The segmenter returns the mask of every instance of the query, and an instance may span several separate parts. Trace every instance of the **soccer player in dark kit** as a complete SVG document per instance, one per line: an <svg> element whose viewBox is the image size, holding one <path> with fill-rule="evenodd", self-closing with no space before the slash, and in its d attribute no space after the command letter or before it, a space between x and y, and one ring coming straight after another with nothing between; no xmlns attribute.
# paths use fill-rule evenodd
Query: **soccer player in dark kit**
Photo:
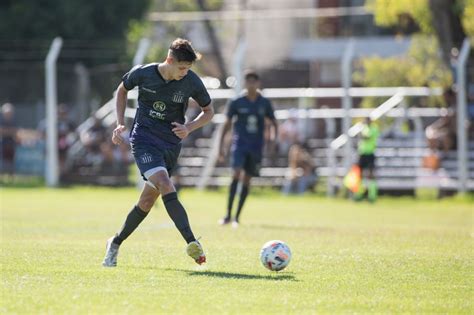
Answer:
<svg viewBox="0 0 474 315"><path fill-rule="evenodd" d="M248 70L245 74L245 82L246 92L242 95L232 100L228 106L226 114L227 118L224 124L223 130L220 141L219 159L223 161L224 151L223 143L226 134L230 129L233 124L233 130L231 150L231 163L233 170L232 181L230 185L227 207L227 215L218 222L222 225L232 222L232 227L238 227L241 212L249 191L251 178L255 176L259 176L260 164L261 164L264 141L265 119L270 121L273 131L273 140L278 133L278 126L274 114L273 108L269 100L261 95L259 91L260 85L260 79L257 73ZM240 198L237 206L237 210L233 221L232 219L232 210L234 198L237 191L239 180L241 183Z"/></svg>
<svg viewBox="0 0 474 315"><path fill-rule="evenodd" d="M186 252L198 264L204 263L206 259L202 246L196 239L191 229L185 209L178 199L175 188L170 179L170 175L176 165L181 147L181 140L187 137L189 133L203 126L212 119L214 112L209 95L199 77L190 69L194 62L200 58L199 54L194 50L189 41L178 38L170 46L166 60L162 63L156 63L136 66L123 76L122 81L118 87L116 100L117 118L117 126L113 132L112 141L116 144L121 144L124 140L122 134L125 130L124 116L128 91L138 86L138 107L130 135L131 149L137 165L143 177L146 181L138 201L126 218L124 224L117 234L107 241L106 252L103 262L103 267L116 267L119 248L122 243L137 227L144 220L160 194L168 213L187 244ZM193 121L186 123L184 116L187 102L191 96L200 106L201 112Z"/></svg>

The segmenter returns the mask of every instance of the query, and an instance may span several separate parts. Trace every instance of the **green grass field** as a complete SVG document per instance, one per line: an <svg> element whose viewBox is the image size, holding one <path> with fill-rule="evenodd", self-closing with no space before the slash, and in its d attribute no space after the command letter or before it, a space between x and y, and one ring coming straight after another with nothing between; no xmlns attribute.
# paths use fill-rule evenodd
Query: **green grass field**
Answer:
<svg viewBox="0 0 474 315"><path fill-rule="evenodd" d="M201 241L207 253L208 263L203 267L198 266L184 253L185 245L160 202L138 229L122 246L117 268L106 269L101 266L106 239L119 228L138 195L136 189L78 188L61 189L29 188L2 188L1 193L1 275L2 289L0 313L38 314L53 313L75 314L120 313L148 314L157 313L228 314L296 313L474 313L473 298L474 278L473 225L474 201L472 197L438 200L417 200L409 198L382 198L377 204L355 203L345 200L332 200L317 196L283 197L275 192L258 191L249 196L240 228L220 227L215 223L224 213L226 192L202 192L186 190L181 193L182 202L186 206L194 232L202 237ZM288 268L278 273L267 271L259 262L259 248L270 239L285 240L292 249L293 259Z"/></svg>

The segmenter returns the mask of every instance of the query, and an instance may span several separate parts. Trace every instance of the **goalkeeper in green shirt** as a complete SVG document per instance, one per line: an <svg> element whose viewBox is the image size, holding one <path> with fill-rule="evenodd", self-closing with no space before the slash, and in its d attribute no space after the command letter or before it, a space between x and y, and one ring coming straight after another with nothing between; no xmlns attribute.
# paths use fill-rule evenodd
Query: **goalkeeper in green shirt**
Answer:
<svg viewBox="0 0 474 315"><path fill-rule="evenodd" d="M368 201L374 202L377 198L377 186L374 175L375 163L375 152L379 135L379 131L375 123L366 117L363 128L360 134L360 139L358 144L359 162L359 166L361 170L361 174L363 179L361 183L362 187L358 191L355 196L356 200L361 200L367 191Z"/></svg>

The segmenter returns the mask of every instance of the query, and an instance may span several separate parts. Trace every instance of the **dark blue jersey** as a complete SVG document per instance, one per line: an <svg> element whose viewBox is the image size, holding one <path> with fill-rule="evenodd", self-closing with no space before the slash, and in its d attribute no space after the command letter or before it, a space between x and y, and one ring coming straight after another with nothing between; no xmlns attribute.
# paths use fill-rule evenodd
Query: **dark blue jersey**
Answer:
<svg viewBox="0 0 474 315"><path fill-rule="evenodd" d="M136 66L123 76L123 85L129 91L138 85L138 107L131 135L131 142L149 142L147 143L166 146L168 144L174 145L180 143L181 139L172 132L174 126L170 123L175 122L182 124L186 121L184 116L186 109L188 100L191 96L202 107L208 106L211 101L210 97L204 85L200 79L193 71L189 70L186 76L180 80L165 81L158 70L158 62L146 65L140 65Z"/></svg>
<svg viewBox="0 0 474 315"><path fill-rule="evenodd" d="M272 106L269 100L259 94L255 101L248 100L247 96L242 96L232 100L228 107L227 113L227 117L233 121L233 149L244 149L261 151L264 143L264 139L265 117L272 119L275 119Z"/></svg>

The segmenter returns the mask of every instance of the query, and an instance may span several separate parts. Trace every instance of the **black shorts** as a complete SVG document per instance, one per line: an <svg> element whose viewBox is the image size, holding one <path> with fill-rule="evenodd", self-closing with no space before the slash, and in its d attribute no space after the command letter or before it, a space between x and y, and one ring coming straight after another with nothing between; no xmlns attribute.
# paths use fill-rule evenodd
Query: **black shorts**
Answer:
<svg viewBox="0 0 474 315"><path fill-rule="evenodd" d="M131 151L142 176L146 180L152 174L147 174L148 171L154 172L152 171L158 168L163 168L167 170L169 176L171 176L176 167L181 148L181 144L174 145L168 148L160 148L154 145L145 144L140 142L138 143L131 143Z"/></svg>
<svg viewBox="0 0 474 315"><path fill-rule="evenodd" d="M374 169L375 167L375 155L373 154L363 154L365 155L360 155L358 164L361 169L361 170L366 169Z"/></svg>
<svg viewBox="0 0 474 315"><path fill-rule="evenodd" d="M232 153L232 169L242 169L249 175L253 177L258 177L260 171L261 165L261 161L262 157L260 152L254 152L247 150L243 150L236 148Z"/></svg>

